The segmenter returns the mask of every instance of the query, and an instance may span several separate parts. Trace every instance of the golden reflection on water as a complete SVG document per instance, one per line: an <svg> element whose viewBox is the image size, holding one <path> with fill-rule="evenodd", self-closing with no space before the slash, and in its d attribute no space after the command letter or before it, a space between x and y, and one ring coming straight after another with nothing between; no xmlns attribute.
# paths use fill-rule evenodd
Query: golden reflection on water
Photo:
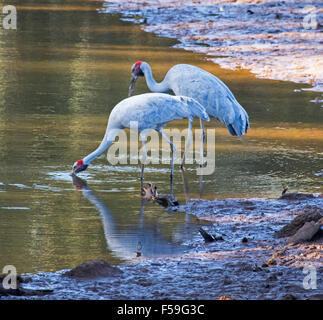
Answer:
<svg viewBox="0 0 323 320"><path fill-rule="evenodd" d="M128 233L133 236L132 241L137 241L138 226L142 221L139 185L140 164L111 166L103 155L94 161L83 175L94 194L93 204L73 185L69 173L74 162L95 149L104 135L109 113L115 104L127 97L131 65L139 59L150 63L157 80L161 80L172 65L179 63L190 63L201 67L220 77L231 89L250 115L251 129L242 141L230 136L224 125L214 121L206 124L207 129L215 127L215 156L216 166L214 174L203 178L203 198L208 199L234 197L278 197L284 184L288 184L290 189L311 192L323 191L318 174L322 168L322 156L323 127L320 106L309 102L317 93L293 91L304 86L289 83L255 79L249 72L224 70L206 60L206 56L169 48L177 42L140 31L140 26L120 21L120 17L97 13L100 3L83 1L49 4L30 1L17 5L19 16L17 31L11 33L0 28L0 266L13 263L19 272L52 271L73 266L90 258L103 258L115 264L124 262L107 238L99 208L106 207L114 220L115 230L113 236L118 240ZM144 210L144 228L170 243L175 243L184 233L185 215L180 213L171 215L155 204L147 203ZM149 164L146 173L146 180L158 183L159 192L169 192L169 164L157 165ZM186 171L191 197L199 197L199 177L195 174L195 165L188 165ZM181 203L186 202L180 173L176 165L174 190ZM136 83L135 94L148 92L144 80L140 79ZM166 127L186 129L188 121L175 121ZM194 128L199 129L198 121L194 121ZM192 225L198 228L198 224L193 221Z"/></svg>
<svg viewBox="0 0 323 320"><path fill-rule="evenodd" d="M69 12L86 11L93 12L94 8L94 7L89 5L85 5L86 2L91 3L91 1L84 1L79 1L79 5L60 4L50 3L52 4L43 5L39 5L30 3L29 5L16 5L17 10L19 11L21 10L26 11L30 10L37 11L56 11L54 12L61 11L71 11ZM92 1L94 4L95 2L96 1Z"/></svg>

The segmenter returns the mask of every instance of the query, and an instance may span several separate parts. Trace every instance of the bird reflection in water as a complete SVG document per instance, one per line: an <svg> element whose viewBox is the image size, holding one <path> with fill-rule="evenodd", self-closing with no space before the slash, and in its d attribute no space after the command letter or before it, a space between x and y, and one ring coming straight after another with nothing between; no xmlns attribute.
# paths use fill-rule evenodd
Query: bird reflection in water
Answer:
<svg viewBox="0 0 323 320"><path fill-rule="evenodd" d="M145 205L147 200L141 197L141 206L139 214L139 220L137 224L133 224L127 228L120 228L113 213L88 185L86 181L72 174L73 184L77 190L81 192L85 199L91 202L100 214L102 218L105 236L108 247L117 257L125 260L140 256L147 257L180 253L185 251L188 247L181 244L188 239L192 239L192 226L195 232L199 226L190 222L189 219L185 219L184 225L180 225L174 228L172 232L172 236L173 240L168 239L159 231L160 225L151 224L145 223L144 216Z"/></svg>

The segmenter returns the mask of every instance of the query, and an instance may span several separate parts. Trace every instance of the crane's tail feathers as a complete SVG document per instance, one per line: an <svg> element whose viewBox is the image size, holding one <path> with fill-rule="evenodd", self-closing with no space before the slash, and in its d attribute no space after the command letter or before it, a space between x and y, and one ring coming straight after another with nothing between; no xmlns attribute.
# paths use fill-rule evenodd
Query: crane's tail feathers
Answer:
<svg viewBox="0 0 323 320"><path fill-rule="evenodd" d="M227 127L229 131L232 136L237 136L238 135L235 130L232 124L229 124Z"/></svg>
<svg viewBox="0 0 323 320"><path fill-rule="evenodd" d="M249 117L247 113L241 105L240 108L237 110L238 114L232 123L227 124L227 127L231 135L236 136L238 136L241 141L241 136L247 133L248 128L250 128L249 121Z"/></svg>
<svg viewBox="0 0 323 320"><path fill-rule="evenodd" d="M192 117L197 117L201 119L206 121L210 121L210 119L208 113L207 113L205 108L198 102L194 99L189 97L183 96L179 96L180 101L185 103L187 105Z"/></svg>

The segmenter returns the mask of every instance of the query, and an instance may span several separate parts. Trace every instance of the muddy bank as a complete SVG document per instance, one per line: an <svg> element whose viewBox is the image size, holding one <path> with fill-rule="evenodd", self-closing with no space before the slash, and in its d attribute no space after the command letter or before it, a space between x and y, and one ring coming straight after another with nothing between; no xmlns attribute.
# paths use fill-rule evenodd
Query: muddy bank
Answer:
<svg viewBox="0 0 323 320"><path fill-rule="evenodd" d="M199 1L187 0L174 1L142 0L109 0L104 5L104 9L100 12L117 13L122 13L125 20L142 23L143 30L154 33L160 36L179 39L179 46L187 50L206 54L210 60L224 68L233 69L241 68L251 70L257 77L278 80L285 80L312 85L312 91L323 91L323 34L322 30L323 18L323 3L318 0L309 2L303 1L273 1L263 0L215 1L203 0Z"/></svg>
<svg viewBox="0 0 323 320"><path fill-rule="evenodd" d="M313 239L301 241L300 243L291 243L287 240L310 220L315 222L322 221L323 211L323 198L318 194L303 200L233 199L209 201L205 200L194 200L185 205L169 208L169 213L174 215L178 211L184 211L213 222L210 226L203 226L207 233L222 240L206 243L198 230L191 233L189 241L182 241L187 247L187 253L149 258L135 257L126 264L112 267L100 259L84 263L72 270L63 270L52 273L40 273L33 275L24 275L31 280L27 284L22 283L24 290L50 290L51 294L38 296L5 296L1 299L209 299L218 299L225 296L235 299L321 299L323 292L322 272L323 268L323 246L322 227ZM303 271L306 266L315 267L317 278L316 289L306 289L303 285L305 275Z"/></svg>

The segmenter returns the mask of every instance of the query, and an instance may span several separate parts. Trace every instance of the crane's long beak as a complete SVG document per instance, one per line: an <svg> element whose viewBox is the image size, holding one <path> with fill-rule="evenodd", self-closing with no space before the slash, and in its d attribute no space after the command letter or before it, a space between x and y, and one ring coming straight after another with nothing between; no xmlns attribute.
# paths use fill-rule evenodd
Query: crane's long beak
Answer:
<svg viewBox="0 0 323 320"><path fill-rule="evenodd" d="M132 74L132 76L129 88L128 97L130 97L134 89L135 84L138 77L136 75Z"/></svg>

